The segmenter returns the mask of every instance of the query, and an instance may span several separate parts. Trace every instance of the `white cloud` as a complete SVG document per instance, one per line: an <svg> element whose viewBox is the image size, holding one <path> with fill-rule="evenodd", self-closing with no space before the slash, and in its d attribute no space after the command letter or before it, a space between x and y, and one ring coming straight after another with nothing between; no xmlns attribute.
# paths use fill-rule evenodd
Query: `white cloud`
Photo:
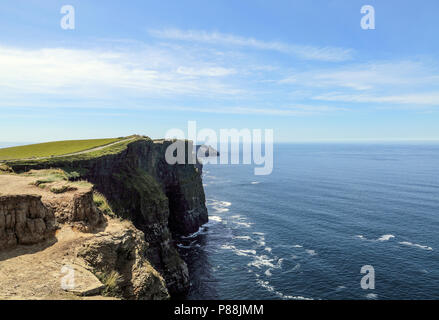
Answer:
<svg viewBox="0 0 439 320"><path fill-rule="evenodd" d="M234 74L237 72L233 69L229 69L220 67L200 68L183 67L179 67L176 72L183 75L192 76L201 76L216 77L220 77Z"/></svg>
<svg viewBox="0 0 439 320"><path fill-rule="evenodd" d="M350 103L386 104L401 105L410 105L414 107L423 106L439 106L439 70L435 64L427 61L423 62L404 60L400 61L373 62L360 64L351 64L333 68L317 69L301 72L293 72L276 83L286 86L291 86L296 90L302 88L310 93L308 99L331 102Z"/></svg>
<svg viewBox="0 0 439 320"><path fill-rule="evenodd" d="M334 93L317 96L313 98L314 100L333 101L339 101L361 103L386 103L401 104L422 105L439 106L439 92L430 92L428 93L405 94L397 95L378 96L363 94L357 94L359 95L351 94L338 94Z"/></svg>
<svg viewBox="0 0 439 320"><path fill-rule="evenodd" d="M189 111L194 112L208 113L225 114L250 115L260 115L283 116L306 116L320 114L337 111L342 111L346 109L327 106L305 105L295 105L281 108L267 108L269 107L261 108L254 107L232 106L204 107L178 106L167 106L161 107L139 106L140 109L155 110Z"/></svg>
<svg viewBox="0 0 439 320"><path fill-rule="evenodd" d="M321 69L316 69L304 72L295 72L279 81L282 84L293 84L304 85L314 87L336 87L345 88L363 91L374 89L379 89L385 86L400 87L406 86L439 84L439 77L436 68L424 64L420 62L410 61L388 61L384 62L374 62L359 64L352 64L335 68Z"/></svg>
<svg viewBox="0 0 439 320"><path fill-rule="evenodd" d="M247 38L234 35L215 32L209 32L193 30L166 29L162 30L149 30L150 34L155 37L165 39L185 41L205 43L213 45L223 45L254 48L254 49L275 51L287 54L295 55L299 58L307 60L316 60L334 62L339 62L352 59L353 50L349 49L334 47L322 47L302 45L291 44L275 41L263 41L252 38Z"/></svg>
<svg viewBox="0 0 439 320"><path fill-rule="evenodd" d="M98 98L119 93L145 95L200 95L204 96L215 95L234 95L243 92L226 83L216 81L212 78L233 74L234 70L216 66L206 68L205 64L185 58L178 59L178 54L172 53L169 49L165 54L170 58L163 60L161 51L155 48L149 48L136 53L101 50L67 49L59 48L27 49L0 47L0 100L19 94L66 95L70 97L79 97ZM178 67L182 61L193 66L188 68ZM188 79L187 75L205 77L201 80L196 78Z"/></svg>

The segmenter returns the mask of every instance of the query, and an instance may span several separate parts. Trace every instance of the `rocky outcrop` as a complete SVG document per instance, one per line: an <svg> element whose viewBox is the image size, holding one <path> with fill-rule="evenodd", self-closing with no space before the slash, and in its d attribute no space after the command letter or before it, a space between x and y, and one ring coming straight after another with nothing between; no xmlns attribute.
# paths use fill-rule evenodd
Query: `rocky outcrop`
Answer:
<svg viewBox="0 0 439 320"><path fill-rule="evenodd" d="M144 239L143 233L131 226L111 233L100 233L95 237L89 239L78 249L77 256L85 261L87 266L91 267L92 272L98 276L105 283L113 275L114 287L110 288L112 294L122 297L125 299L148 300L159 300L168 299L169 296L164 279L161 276L151 265L148 261L146 255L148 246Z"/></svg>
<svg viewBox="0 0 439 320"><path fill-rule="evenodd" d="M18 244L33 244L41 242L53 236L55 229L55 217L52 210L45 206L41 200L41 195L8 195L4 196L0 196L0 249L12 248Z"/></svg>
<svg viewBox="0 0 439 320"><path fill-rule="evenodd" d="M91 231L96 227L102 224L104 220L103 214L97 208L93 200L93 189L89 188L88 190L75 192L71 200L72 201L60 201L55 198L45 200L46 205L54 211L57 223L74 223L76 226L81 228L85 231Z"/></svg>

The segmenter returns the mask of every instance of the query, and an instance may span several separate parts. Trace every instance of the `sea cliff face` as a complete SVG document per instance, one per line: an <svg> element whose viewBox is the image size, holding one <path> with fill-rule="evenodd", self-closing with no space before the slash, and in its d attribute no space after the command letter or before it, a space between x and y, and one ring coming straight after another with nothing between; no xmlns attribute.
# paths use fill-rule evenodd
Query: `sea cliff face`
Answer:
<svg viewBox="0 0 439 320"><path fill-rule="evenodd" d="M148 255L152 265L162 273L164 277L171 295L184 293L189 288L189 277L187 266L179 256L172 241L172 236L185 235L197 231L202 224L206 223L208 219L205 204L205 197L201 179L201 165L169 165L165 160L165 151L170 142L155 143L151 141L141 140L128 145L126 150L116 155L91 160L80 164L84 171L83 177L94 184L97 190L106 196L116 213L133 221L134 225L145 233L145 238L149 245Z"/></svg>
<svg viewBox="0 0 439 320"><path fill-rule="evenodd" d="M24 171L30 168L39 169L54 167L60 168L68 172L73 172L76 180L84 179L92 183L96 189L106 197L115 213L119 216L131 220L136 228L144 232L147 244L147 257L152 266L160 272L164 278L171 296L184 294L189 287L189 276L186 264L180 257L174 245L173 238L196 232L200 226L208 221L208 216L205 204L205 197L201 179L202 169L202 164L169 165L165 159L166 148L173 142L167 141L153 141L149 139L138 139L127 145L125 149L117 153L89 159L65 159L53 161L18 164L9 164L16 171Z"/></svg>

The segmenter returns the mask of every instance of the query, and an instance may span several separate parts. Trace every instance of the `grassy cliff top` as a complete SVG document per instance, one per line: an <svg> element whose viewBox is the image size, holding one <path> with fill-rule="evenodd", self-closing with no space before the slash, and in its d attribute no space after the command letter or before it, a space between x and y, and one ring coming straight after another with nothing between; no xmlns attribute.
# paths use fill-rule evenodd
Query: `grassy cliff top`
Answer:
<svg viewBox="0 0 439 320"><path fill-rule="evenodd" d="M139 140L150 140L150 137L135 135L126 137L109 139L79 140L52 142L47 143L24 146L0 149L0 163L15 165L24 165L51 164L55 166L66 161L86 160L96 158L107 155L119 153L126 149L129 144Z"/></svg>
<svg viewBox="0 0 439 320"><path fill-rule="evenodd" d="M5 148L0 149L0 160L10 160L29 159L51 157L67 155L82 152L115 143L124 139L125 138L112 138L108 139L75 140L50 142L22 146Z"/></svg>

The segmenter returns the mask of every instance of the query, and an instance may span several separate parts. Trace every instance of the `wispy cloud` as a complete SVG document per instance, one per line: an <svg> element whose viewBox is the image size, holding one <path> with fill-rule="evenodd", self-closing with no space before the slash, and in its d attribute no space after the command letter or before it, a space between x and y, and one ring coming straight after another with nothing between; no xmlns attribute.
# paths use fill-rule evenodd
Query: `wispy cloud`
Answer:
<svg viewBox="0 0 439 320"><path fill-rule="evenodd" d="M53 48L34 49L32 50L0 46L0 100L19 94L28 94L61 95L80 97L97 98L125 92L142 96L173 95L198 95L202 96L217 95L235 95L243 92L228 83L214 80L219 77L225 77L236 72L232 69L228 69L223 67L196 61L196 59L178 58L179 54L169 50L164 53L156 48L150 48L134 53L127 51L96 50ZM167 55L168 59L163 60L163 55ZM189 67L183 65L188 63Z"/></svg>
<svg viewBox="0 0 439 320"><path fill-rule="evenodd" d="M234 74L237 72L233 69L229 69L220 67L202 68L180 67L177 69L177 73L180 74L190 76L201 76L216 77L220 77Z"/></svg>
<svg viewBox="0 0 439 320"><path fill-rule="evenodd" d="M421 106L439 106L439 70L435 63L405 60L400 61L371 62L360 64L350 64L333 68L315 69L299 72L292 72L287 76L278 81L278 84L308 90L311 94L308 99L338 103L367 103L371 105L384 104Z"/></svg>
<svg viewBox="0 0 439 320"><path fill-rule="evenodd" d="M164 29L162 30L149 30L149 34L157 38L184 41L204 43L215 45L223 45L239 47L245 47L262 50L276 51L281 53L293 55L306 60L315 60L333 62L339 62L353 59L353 50L349 49L334 47L323 47L304 45L292 44L276 41L264 41L253 38L248 38L235 35L216 32L210 32L194 30Z"/></svg>
<svg viewBox="0 0 439 320"><path fill-rule="evenodd" d="M319 69L315 69L303 72L292 72L292 74L280 80L279 83L288 84L297 84L318 87L337 87L358 90L366 90L383 88L383 86L400 87L405 86L412 87L415 85L439 85L439 75L437 67L416 61L405 60L401 61L369 62L359 64L356 63L333 68Z"/></svg>
<svg viewBox="0 0 439 320"><path fill-rule="evenodd" d="M330 113L337 111L346 111L347 109L328 106L310 105L291 105L293 106L268 108L241 106L199 107L185 106L162 106L158 107L150 106L138 106L139 109L152 110L170 110L175 111L207 113L218 114L245 115L259 115L282 116L305 116L318 115Z"/></svg>
<svg viewBox="0 0 439 320"><path fill-rule="evenodd" d="M422 105L439 106L439 92L428 92L426 93L405 94L397 95L387 95L379 96L363 94L341 94L333 93L317 96L313 98L314 100L333 101L337 101L361 103L388 103L399 104Z"/></svg>

